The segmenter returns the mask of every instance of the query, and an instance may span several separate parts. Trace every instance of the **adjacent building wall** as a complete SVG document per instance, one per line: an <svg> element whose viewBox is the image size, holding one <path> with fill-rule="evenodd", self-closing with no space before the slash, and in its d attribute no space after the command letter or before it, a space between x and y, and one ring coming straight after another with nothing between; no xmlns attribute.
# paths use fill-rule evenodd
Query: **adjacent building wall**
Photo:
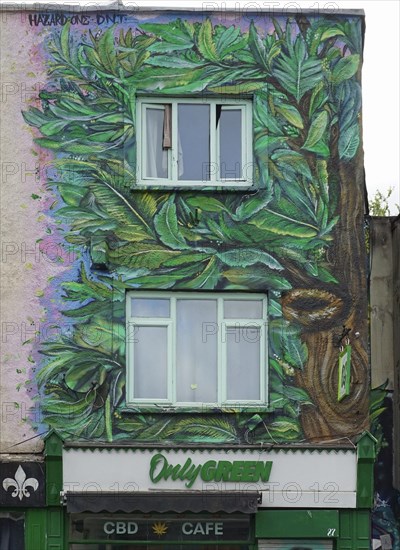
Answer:
<svg viewBox="0 0 400 550"><path fill-rule="evenodd" d="M370 244L371 248L370 254L371 260L370 289L371 337L371 384L373 388L386 383L386 389L393 391L395 371L394 367L395 361L393 353L394 337L394 320L395 304L393 299L394 293L394 260L393 256L395 248L392 229L393 219L389 217L373 217L371 221L370 232L371 240Z"/></svg>
<svg viewBox="0 0 400 550"><path fill-rule="evenodd" d="M394 432L395 436L394 443L394 485L397 490L400 490L400 396L400 219L399 217L392 223L393 235L393 299L394 315L393 319L394 361L394 401L393 405L394 413Z"/></svg>

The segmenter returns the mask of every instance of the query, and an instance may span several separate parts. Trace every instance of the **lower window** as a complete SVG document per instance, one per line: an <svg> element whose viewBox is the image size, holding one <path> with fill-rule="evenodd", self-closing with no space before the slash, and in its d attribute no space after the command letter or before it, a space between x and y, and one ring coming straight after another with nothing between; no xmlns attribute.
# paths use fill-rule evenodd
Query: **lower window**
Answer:
<svg viewBox="0 0 400 550"><path fill-rule="evenodd" d="M222 407L266 405L267 393L267 340L266 336L267 298L264 294L148 293L138 291L127 293L127 400L129 404L165 405L181 407Z"/></svg>

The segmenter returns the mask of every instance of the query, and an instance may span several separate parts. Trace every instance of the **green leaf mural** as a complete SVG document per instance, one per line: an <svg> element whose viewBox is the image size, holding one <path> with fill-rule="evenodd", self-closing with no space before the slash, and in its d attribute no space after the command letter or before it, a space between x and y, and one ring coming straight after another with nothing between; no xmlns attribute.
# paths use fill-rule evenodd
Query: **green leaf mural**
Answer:
<svg viewBox="0 0 400 550"><path fill-rule="evenodd" d="M301 408L313 402L307 391L296 387L295 374L307 364L308 349L299 329L283 319L279 295L297 285L300 271L310 284L337 283L326 258L339 217L331 198L340 193L332 159L337 148L339 159L349 162L356 156L360 143L357 117L360 106L357 74L360 63L360 40L352 25L330 19L312 23L306 34L291 17L285 22L274 20L274 29L268 35L258 22L251 21L248 31L214 22L212 17L199 22L188 17L162 22L143 22L136 28L115 24L94 36L65 25L61 32L55 28L47 42L49 80L53 84L39 93L42 108L32 107L22 113L27 124L37 129L36 145L55 153L54 172L48 184L58 191L60 203L53 216L70 226L65 240L90 249L94 237L100 244L107 270L90 274L86 255L77 279L63 283L66 317L72 321L72 336L42 345L46 361L36 378L43 391L44 421L69 437L179 441L230 442L296 441L303 437L300 421ZM213 415L195 416L188 410L177 415L127 409L125 401L125 357L124 304L126 290L135 288L189 290L207 289L265 291L276 294L270 320L269 381L271 394L268 408L260 413L217 411ZM202 93L227 97L244 92L253 96L254 178L259 192L194 192L146 191L136 187L136 95Z"/></svg>

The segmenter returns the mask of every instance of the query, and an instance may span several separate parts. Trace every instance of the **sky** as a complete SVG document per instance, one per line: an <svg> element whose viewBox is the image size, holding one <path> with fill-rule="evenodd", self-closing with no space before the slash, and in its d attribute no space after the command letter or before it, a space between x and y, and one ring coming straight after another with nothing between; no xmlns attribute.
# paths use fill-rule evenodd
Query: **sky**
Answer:
<svg viewBox="0 0 400 550"><path fill-rule="evenodd" d="M201 7L209 6L224 9L261 10L281 10L285 8L322 9L328 10L343 9L364 9L366 17L366 28L363 71L363 135L365 158L366 181L369 199L373 198L377 190L386 196L389 189L393 189L389 202L391 215L399 214L396 204L400 204L400 93L399 89L400 59L400 0L394 0L126 0L126 5L134 6L165 7ZM110 4L109 0L66 0L66 5L86 4L104 6ZM30 6L36 4L35 0L16 1L8 0L0 0L0 5ZM41 0L46 5L63 4L60 0Z"/></svg>

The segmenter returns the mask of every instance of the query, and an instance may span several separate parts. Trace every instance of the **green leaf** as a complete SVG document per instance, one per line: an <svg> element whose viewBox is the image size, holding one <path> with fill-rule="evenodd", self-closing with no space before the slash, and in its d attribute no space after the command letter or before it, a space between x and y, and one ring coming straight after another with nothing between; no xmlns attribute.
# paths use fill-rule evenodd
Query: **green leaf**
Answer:
<svg viewBox="0 0 400 550"><path fill-rule="evenodd" d="M194 289L209 289L211 290L215 288L219 280L219 270L217 264L212 257L201 273L195 277L188 281L183 284L177 284L175 288Z"/></svg>
<svg viewBox="0 0 400 550"><path fill-rule="evenodd" d="M52 120L54 121L50 121L45 124L43 124L40 128L41 133L46 136L50 136L55 135L61 132L69 123L69 121L63 120Z"/></svg>
<svg viewBox="0 0 400 550"><path fill-rule="evenodd" d="M358 148L360 144L360 135L358 122L343 132L340 133L338 146L339 152L339 158L349 160L353 158L357 152Z"/></svg>
<svg viewBox="0 0 400 550"><path fill-rule="evenodd" d="M115 249L110 249L108 253L110 260L115 263L133 268L137 268L158 269L163 263L179 254L179 252L175 250L169 250L162 246L152 243L144 243L138 242L136 243L128 244Z"/></svg>
<svg viewBox="0 0 400 550"><path fill-rule="evenodd" d="M284 386L284 395L290 399L290 400L299 402L304 405L307 404L311 405L313 404L307 392L303 389L298 387L288 386Z"/></svg>
<svg viewBox="0 0 400 550"><path fill-rule="evenodd" d="M323 32L321 36L321 41L327 40L328 38L332 38L336 36L344 36L344 32L338 28L336 27L333 27L329 28L324 31Z"/></svg>
<svg viewBox="0 0 400 550"><path fill-rule="evenodd" d="M65 376L65 384L73 391L86 393L94 388L94 387L99 386L105 381L107 375L107 371L104 366L97 364L93 364L91 365L79 365L69 369Z"/></svg>
<svg viewBox="0 0 400 550"><path fill-rule="evenodd" d="M167 246L175 250L184 250L190 248L189 246L180 232L177 220L176 206L174 202L174 195L171 195L154 218L154 226L161 241Z"/></svg>
<svg viewBox="0 0 400 550"><path fill-rule="evenodd" d="M164 267L174 267L183 265L196 263L200 265L202 262L210 260L215 251L211 251L208 253L204 252L204 253L200 252L194 253L196 252L188 253L183 253L176 257L163 263Z"/></svg>
<svg viewBox="0 0 400 550"><path fill-rule="evenodd" d="M241 93L245 93L249 94L260 89L265 87L265 84L261 82L247 82L244 84L239 83L230 86L229 84L224 85L220 86L213 86L211 85L207 87L208 91L218 94L232 94L237 95Z"/></svg>
<svg viewBox="0 0 400 550"><path fill-rule="evenodd" d="M40 138L36 138L35 141L41 147L60 151L67 152L79 155L83 155L103 152L110 148L110 144L107 143L102 145L89 144L85 144L81 142L77 139L66 140L58 139Z"/></svg>
<svg viewBox="0 0 400 550"><path fill-rule="evenodd" d="M263 42L259 36L256 28L253 21L251 21L249 29L249 38L248 42L250 50L257 64L263 68L269 70L269 67L267 63L267 52L265 46Z"/></svg>
<svg viewBox="0 0 400 550"><path fill-rule="evenodd" d="M298 338L292 336L288 338L284 338L284 360L294 367L299 369L303 369L308 357L308 352L306 344Z"/></svg>
<svg viewBox="0 0 400 550"><path fill-rule="evenodd" d="M338 85L345 80L349 79L356 74L360 63L360 54L353 54L348 56L347 56L340 59L335 66L332 71L331 80L334 85Z"/></svg>
<svg viewBox="0 0 400 550"><path fill-rule="evenodd" d="M306 92L314 88L322 78L322 69L321 62L318 58L308 57L306 48L302 35L297 36L295 43L288 56L283 53L275 59L272 71L273 74L284 88L299 102L303 97Z"/></svg>
<svg viewBox="0 0 400 550"><path fill-rule="evenodd" d="M279 393L275 392L271 392L269 396L269 405L275 409L281 409L289 402L287 398L283 395Z"/></svg>
<svg viewBox="0 0 400 550"><path fill-rule="evenodd" d="M98 53L102 63L111 73L115 74L117 71L117 57L115 48L114 43L114 26L110 27L107 30L98 40L96 49Z"/></svg>
<svg viewBox="0 0 400 550"><path fill-rule="evenodd" d="M295 439L301 434L300 427L297 420L296 421L287 417L277 417L274 421L269 424L268 429L274 437L276 436L281 437L287 439Z"/></svg>
<svg viewBox="0 0 400 550"><path fill-rule="evenodd" d="M170 423L166 430L166 435L170 437L175 441L195 442L199 441L203 442L217 443L232 442L237 440L238 435L233 423L222 417L200 416L195 416L182 419L177 418L174 422Z"/></svg>
<svg viewBox="0 0 400 550"><path fill-rule="evenodd" d="M312 147L311 145L307 146L307 148L303 147L303 148L309 150L307 151L313 152L320 156L324 158L329 158L331 154L331 152L328 145L327 144L324 139L322 139L314 145Z"/></svg>
<svg viewBox="0 0 400 550"><path fill-rule="evenodd" d="M305 128L304 127L303 121L300 113L294 105L285 104L281 103L275 107L277 112L283 116L288 122L297 128L301 129Z"/></svg>
<svg viewBox="0 0 400 550"><path fill-rule="evenodd" d="M266 230L272 233L280 235L299 237L306 237L308 238L317 236L318 232L318 228L310 224L293 219L283 214L276 213L269 209L266 208L261 211L249 221L250 224Z"/></svg>
<svg viewBox="0 0 400 550"><path fill-rule="evenodd" d="M311 120L315 112L323 107L328 100L329 96L325 88L325 84L322 79L315 87L312 92L310 101L309 112L309 116Z"/></svg>
<svg viewBox="0 0 400 550"><path fill-rule="evenodd" d="M246 39L241 36L240 28L237 28L233 25L226 29L225 29L219 37L216 46L217 51L221 59L245 47L246 43Z"/></svg>
<svg viewBox="0 0 400 550"><path fill-rule="evenodd" d="M308 164L303 154L289 149L276 149L270 157L272 161L276 162L284 175L289 174L288 180L293 184L293 175L296 174L296 175L300 174L310 180L312 180L312 175Z"/></svg>
<svg viewBox="0 0 400 550"><path fill-rule="evenodd" d="M106 317L101 316L97 316L90 319L88 323L76 325L74 339L76 343L86 348L94 349L108 356L118 354L120 358L125 356L125 348L126 336L125 325L114 320L110 320ZM108 311L112 314L112 309Z"/></svg>
<svg viewBox="0 0 400 550"><path fill-rule="evenodd" d="M213 30L211 21L207 18L201 25L199 30L197 46L200 52L204 57L206 59L210 61L218 61L219 59L217 51L213 39Z"/></svg>
<svg viewBox="0 0 400 550"><path fill-rule="evenodd" d="M70 59L70 51L69 47L70 33L71 22L69 20L63 27L61 32L60 35L60 41L61 51L65 59L69 61Z"/></svg>
<svg viewBox="0 0 400 550"><path fill-rule="evenodd" d="M58 190L60 194L63 201L69 206L78 206L86 193L86 189L79 186L63 183L58 186Z"/></svg>
<svg viewBox="0 0 400 550"><path fill-rule="evenodd" d="M224 211L228 212L226 205L217 199L211 196L198 195L188 198L186 201L187 204L195 208L198 208L205 212L216 212L218 213Z"/></svg>
<svg viewBox="0 0 400 550"><path fill-rule="evenodd" d="M312 121L310 128L308 132L307 138L302 148L308 150L318 144L324 135L328 125L329 117L327 111L324 110L318 114Z"/></svg>
<svg viewBox="0 0 400 550"><path fill-rule="evenodd" d="M87 304L83 305L80 307L73 309L67 309L62 311L63 315L67 317L85 320L89 320L93 315L98 315L102 313L106 315L107 313L111 313L111 309L109 304L102 302L92 301Z"/></svg>
<svg viewBox="0 0 400 550"><path fill-rule="evenodd" d="M291 288L290 283L285 278L278 275L276 273L265 267L255 267L250 270L245 268L234 268L223 271L222 274L229 282L239 288L254 290L259 289L261 290L267 288L275 290L287 290Z"/></svg>
<svg viewBox="0 0 400 550"><path fill-rule="evenodd" d="M181 89L181 91L202 91L207 85L207 80L203 78L204 72L203 68L195 69L190 69L178 67L173 70L167 68L161 67L157 69L153 66L149 66L143 68L135 77L132 82L144 89L153 90L159 90L165 93L170 93L175 90Z"/></svg>
<svg viewBox="0 0 400 550"><path fill-rule="evenodd" d="M179 19L168 23L145 23L140 25L141 29L147 32L154 34L156 38L161 39L163 42L158 41L153 43L149 48L150 51L159 52L170 52L176 50L182 50L191 49L193 46L193 37L191 34L189 25Z"/></svg>
<svg viewBox="0 0 400 550"><path fill-rule="evenodd" d="M48 117L38 109L33 107L32 106L29 110L22 112L22 115L25 121L28 124L37 128L40 128L44 123L45 125L48 121Z"/></svg>
<svg viewBox="0 0 400 550"><path fill-rule="evenodd" d="M278 270L282 270L283 266L272 256L266 252L260 250L235 248L236 249L227 252L217 253L217 257L225 264L232 267L247 267L259 263L263 264L272 269Z"/></svg>
<svg viewBox="0 0 400 550"><path fill-rule="evenodd" d="M235 212L234 219L238 221L242 221L246 220L250 218L255 214L267 206L270 202L272 198L272 190L267 192L260 192L256 195L249 198L247 197L243 201L238 207Z"/></svg>

